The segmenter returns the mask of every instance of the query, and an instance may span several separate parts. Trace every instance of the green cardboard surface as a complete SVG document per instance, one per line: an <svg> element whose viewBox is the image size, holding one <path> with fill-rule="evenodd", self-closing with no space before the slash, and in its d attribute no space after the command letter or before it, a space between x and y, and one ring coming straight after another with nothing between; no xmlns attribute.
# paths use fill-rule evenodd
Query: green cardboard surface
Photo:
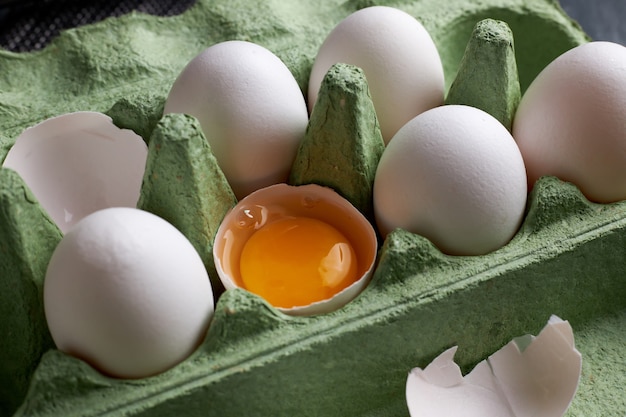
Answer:
<svg viewBox="0 0 626 417"><path fill-rule="evenodd" d="M0 381L7 381L0 393L1 414L27 416L239 416L243 415L328 416L407 416L403 387L411 367L424 367L444 349L458 344L457 359L465 372L513 338L526 333L536 334L553 313L571 322L584 361L580 389L567 416L616 415L624 411L624 329L626 305L626 202L604 205L588 203L575 188L554 178L543 178L530 197L527 216L517 236L505 247L488 255L473 257L448 257L423 238L397 229L383 244L373 280L361 295L339 311L314 317L289 317L244 290L230 290L221 295L206 340L190 358L163 374L139 380L118 380L103 376L88 365L53 348L41 315L40 294L46 261L60 236L13 174L2 169L0 188L0 228L0 265L2 288L24 281L27 291L3 294L3 308L16 312L15 324L0 327L3 352L15 353L28 344L28 362L17 369L0 365ZM430 32L441 54L448 86L453 82L476 22L489 18L506 22L513 33L521 92L545 65L564 51L589 39L551 0L482 0L346 1L289 1L202 0L180 16L161 18L136 13L65 32L41 52L18 54L0 51L0 161L23 129L49 117L71 111L88 110L107 112L118 125L134 129L151 144L148 173L178 171L186 186L206 187L202 168L184 160L200 151L202 166L211 165L210 149L204 149L194 120L178 115L159 120L163 102L176 76L191 58L213 43L233 38L257 42L276 53L289 67L304 92L315 53L328 32L346 15L366 5L383 4L398 7L419 18ZM194 210L207 210L207 199L186 195L187 206L163 201L164 193L177 193L176 181L144 183L142 205L174 220L191 235L212 224L193 220ZM28 235L24 247L12 243L23 239L12 231L35 228L46 231L37 236ZM198 247L206 247L210 230L201 231L193 240ZM12 207L28 207L26 215L13 215ZM26 304L25 314L12 307ZM228 189L220 191L230 205ZM14 333L35 341L20 341ZM157 151L176 149L164 156Z"/></svg>

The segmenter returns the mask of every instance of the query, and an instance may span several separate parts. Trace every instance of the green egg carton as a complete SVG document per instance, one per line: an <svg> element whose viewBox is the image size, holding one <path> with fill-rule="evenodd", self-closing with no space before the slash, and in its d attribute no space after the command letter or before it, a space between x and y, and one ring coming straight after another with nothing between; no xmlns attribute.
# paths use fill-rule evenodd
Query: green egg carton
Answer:
<svg viewBox="0 0 626 417"><path fill-rule="evenodd" d="M465 372L518 335L538 333L553 313L570 322L583 362L581 385L566 416L622 416L626 410L623 392L626 385L626 202L599 205L586 200L575 186L550 177L542 178L530 194L525 220L513 240L503 248L483 256L450 256L442 254L426 238L397 229L383 242L372 281L358 297L336 312L308 317L286 316L246 290L231 290L221 293L207 337L191 357L162 374L134 381L106 377L86 363L56 350L43 317L42 288L47 262L62 236L18 175L5 167L0 171L0 415L29 416L408 416L404 386L411 367L424 367L449 346L459 345L456 360ZM474 26L487 17L506 22L513 32L522 93L540 70L561 53L589 40L579 26L565 15L556 1L536 0L292 1L201 0L182 15L164 18L136 13L64 32L42 51L20 54L0 51L0 161L22 130L47 118L68 112L85 110L105 112L121 127L131 128L146 139L168 134L192 145L200 133L194 118L161 118L163 105L171 84L188 61L205 48L222 40L239 39L259 43L277 54L289 67L304 92L316 52L325 37L340 20L362 7L381 4L397 7L415 16L427 27L440 52L449 89L456 75ZM195 214L173 204L171 215L184 223Z"/></svg>

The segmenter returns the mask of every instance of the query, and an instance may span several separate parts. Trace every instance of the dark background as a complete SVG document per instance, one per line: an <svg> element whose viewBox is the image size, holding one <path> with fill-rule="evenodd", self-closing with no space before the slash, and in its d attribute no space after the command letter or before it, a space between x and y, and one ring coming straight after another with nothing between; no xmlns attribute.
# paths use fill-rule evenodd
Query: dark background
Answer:
<svg viewBox="0 0 626 417"><path fill-rule="evenodd" d="M626 0L561 0L560 2L563 9L572 17L579 22L585 31L595 40L601 40L617 42L626 45L626 26L623 22L626 17Z"/></svg>
<svg viewBox="0 0 626 417"><path fill-rule="evenodd" d="M197 0L39 0L35 1L23 0L0 0L0 47L17 52L36 50L45 47L50 40L62 30L99 21L111 16L119 16L134 10L155 15L164 16L180 14L194 4Z"/></svg>
<svg viewBox="0 0 626 417"><path fill-rule="evenodd" d="M118 16L134 10L161 16L180 14L194 4L196 0L128 0L124 1L98 0L40 0L36 1L20 0L0 0L0 47L16 52L42 49L60 30L98 21L110 16ZM565 11L578 21L589 35L595 40L606 40L626 44L626 25L621 24L621 20L626 18L626 0L561 0L561 4Z"/></svg>

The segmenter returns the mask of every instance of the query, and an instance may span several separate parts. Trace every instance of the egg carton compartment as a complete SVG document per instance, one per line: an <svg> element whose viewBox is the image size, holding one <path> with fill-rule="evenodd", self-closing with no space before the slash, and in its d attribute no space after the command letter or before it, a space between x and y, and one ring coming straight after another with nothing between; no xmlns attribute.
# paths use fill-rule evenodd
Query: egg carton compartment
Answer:
<svg viewBox="0 0 626 417"><path fill-rule="evenodd" d="M163 374L134 381L106 377L84 362L55 350L42 315L41 288L48 259L61 236L19 177L7 168L0 172L0 270L2 274L1 334L8 358L0 365L0 413L19 416L188 415L407 415L404 386L409 369L424 366L446 348L459 345L456 359L465 371L518 335L538 332L553 313L572 323L578 349L583 353L583 373L578 394L567 415L614 414L625 409L619 392L623 382L623 340L626 306L626 287L623 273L626 208L623 202L601 205L588 202L575 187L554 178L543 178L530 196L525 221L513 241L501 249L484 256L455 257L442 254L424 237L397 230L385 240L371 284L354 300L338 311L308 318L283 315L261 299L243 290L228 290L221 295L205 341L190 358ZM526 88L535 75L558 54L589 39L552 1L437 1L393 2L329 1L316 6L304 1L258 3L203 0L182 15L165 18L134 14L66 32L41 52L25 54L0 53L0 160L23 129L53 115L82 110L106 111L119 126L133 129L147 140L161 118L164 99L177 74L192 57L209 45L225 39L245 39L264 45L281 57L306 92L308 73L319 44L336 23L353 11L374 4L393 5L421 19L439 48L448 83L452 82L474 24L487 17L506 21L513 31L522 89ZM181 131L193 131L193 119Z"/></svg>
<svg viewBox="0 0 626 417"><path fill-rule="evenodd" d="M568 415L583 415L598 410L598 402L608 413L620 410L623 400L617 393L624 379L620 369L625 294L623 274L626 210L623 203L605 206L588 203L574 187L553 178L545 178L535 191L526 221L518 235L508 246L489 255L477 257L453 257L442 254L424 238L399 230L386 240L373 281L359 297L335 313L305 318L283 315L256 296L242 290L230 290L222 295L205 341L192 357L164 374L140 380L122 380L105 377L80 360L53 349L45 353L31 381L28 397L16 415L138 415L163 416L175 414L202 415L406 415L403 386L411 366L424 366L447 347L459 345L456 361L466 370L519 334L536 333L552 313L568 319L575 330L577 348L582 352L585 369L579 392ZM603 382L598 390L594 378Z"/></svg>

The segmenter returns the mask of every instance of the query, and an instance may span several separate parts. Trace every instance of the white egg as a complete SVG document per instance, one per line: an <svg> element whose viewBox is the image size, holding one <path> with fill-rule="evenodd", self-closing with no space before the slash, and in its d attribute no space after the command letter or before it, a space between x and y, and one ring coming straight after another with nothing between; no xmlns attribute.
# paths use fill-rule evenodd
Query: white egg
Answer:
<svg viewBox="0 0 626 417"><path fill-rule="evenodd" d="M610 202L626 199L626 47L608 42L591 42L567 51L552 62L536 77L523 96L514 120L513 135L518 143L526 163L530 188L540 176L551 175L576 184L589 199L599 202Z"/></svg>
<svg viewBox="0 0 626 417"><path fill-rule="evenodd" d="M43 207L63 232L85 216L98 210L114 206L135 207L138 201L147 157L147 146L142 138L130 130L120 129L113 124L110 117L96 112L75 112L48 119L24 131L16 140L2 166L15 170L23 179Z"/></svg>
<svg viewBox="0 0 626 417"><path fill-rule="evenodd" d="M44 280L44 303L46 319L55 344L60 350L83 359L104 373L120 378L138 378L157 374L175 365L190 355L203 339L214 310L212 289L207 273L199 256L191 244L178 230L161 218L147 212L131 208L109 208L89 215L76 224L64 237L53 254Z"/></svg>
<svg viewBox="0 0 626 417"><path fill-rule="evenodd" d="M264 47L245 41L227 41L209 47L192 60L185 68L174 83L165 104L165 113L184 113L197 117L219 164L237 197L241 198L258 188L286 181L300 142L304 135L308 121L308 114L304 97L293 75L278 57Z"/></svg>
<svg viewBox="0 0 626 417"><path fill-rule="evenodd" d="M365 73L385 143L388 143L397 130L419 113L442 104L444 99L444 75L439 53L429 34L420 22L406 12L391 7L381 6L373 6L355 12L339 23L331 32L321 46L316 57L309 80L308 103L310 112L317 99L318 92L323 78L332 65L340 62L360 67Z"/></svg>
<svg viewBox="0 0 626 417"><path fill-rule="evenodd" d="M378 226L383 236L398 227L428 238L445 253L456 255L475 255L490 252L506 244L517 231L524 215L527 195L525 168L521 154L513 138L504 126L488 113L470 106L446 105L427 111L414 118L397 133L382 155L376 174L374 186L374 207Z"/></svg>

